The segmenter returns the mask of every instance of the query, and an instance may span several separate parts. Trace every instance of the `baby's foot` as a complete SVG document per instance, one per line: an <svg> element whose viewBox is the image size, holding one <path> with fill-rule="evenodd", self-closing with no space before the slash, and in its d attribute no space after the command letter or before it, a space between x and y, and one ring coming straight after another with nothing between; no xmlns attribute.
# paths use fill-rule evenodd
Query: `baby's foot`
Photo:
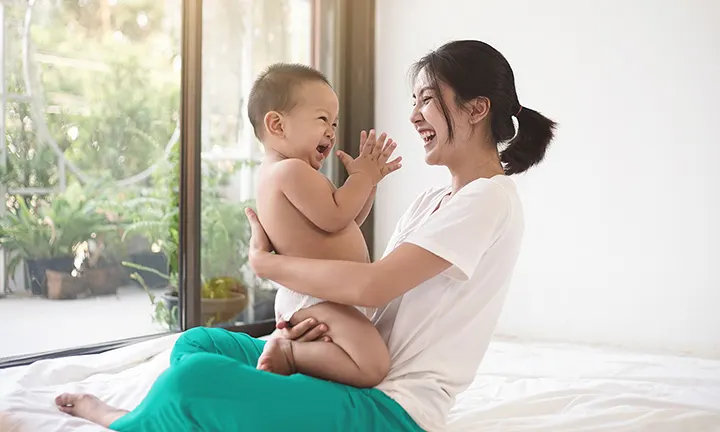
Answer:
<svg viewBox="0 0 720 432"><path fill-rule="evenodd" d="M295 367L292 346L292 341L281 338L276 338L268 341L265 345L262 353L258 360L257 369L282 375L292 375L295 371Z"/></svg>
<svg viewBox="0 0 720 432"><path fill-rule="evenodd" d="M59 410L70 415L88 420L107 428L116 420L129 412L114 408L98 399L97 397L87 394L74 394L66 393L56 397L55 402Z"/></svg>

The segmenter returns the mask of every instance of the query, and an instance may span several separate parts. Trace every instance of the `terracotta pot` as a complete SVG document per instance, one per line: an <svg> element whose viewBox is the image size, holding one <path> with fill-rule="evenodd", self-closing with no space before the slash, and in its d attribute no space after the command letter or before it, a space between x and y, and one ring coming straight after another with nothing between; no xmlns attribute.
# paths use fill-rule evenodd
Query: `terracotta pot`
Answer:
<svg viewBox="0 0 720 432"><path fill-rule="evenodd" d="M74 263L74 257L68 256L66 257L61 257L38 259L27 259L26 261L29 277L29 283L32 294L48 297L47 286L46 271L50 270L56 272L68 274L75 268Z"/></svg>
<svg viewBox="0 0 720 432"><path fill-rule="evenodd" d="M111 265L106 267L96 268L90 268L83 270L82 277L86 282L88 288L93 295L103 295L116 294L118 288L123 284L124 270L120 265Z"/></svg>
<svg viewBox="0 0 720 432"><path fill-rule="evenodd" d="M47 297L50 299L75 299L79 297L87 297L90 293L84 278L78 277L74 277L70 274L51 270L46 270L46 275Z"/></svg>

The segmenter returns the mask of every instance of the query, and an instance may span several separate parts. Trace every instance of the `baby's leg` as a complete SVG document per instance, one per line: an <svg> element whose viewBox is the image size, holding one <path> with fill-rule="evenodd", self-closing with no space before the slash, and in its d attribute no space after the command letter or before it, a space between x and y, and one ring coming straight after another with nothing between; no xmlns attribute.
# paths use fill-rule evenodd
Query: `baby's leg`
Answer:
<svg viewBox="0 0 720 432"><path fill-rule="evenodd" d="M296 312L291 320L292 326L310 317L326 324L329 329L327 334L334 342L296 342L278 338L268 342L258 362L258 369L284 374L297 372L323 379L362 388L372 387L380 383L388 373L390 362L388 350L379 334L369 320L356 309L351 307L325 302Z"/></svg>

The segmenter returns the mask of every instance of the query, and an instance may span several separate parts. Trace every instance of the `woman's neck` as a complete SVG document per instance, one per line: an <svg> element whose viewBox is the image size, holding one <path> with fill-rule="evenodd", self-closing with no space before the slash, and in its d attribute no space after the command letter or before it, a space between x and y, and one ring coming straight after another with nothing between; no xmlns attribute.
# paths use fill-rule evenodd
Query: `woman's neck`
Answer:
<svg viewBox="0 0 720 432"><path fill-rule="evenodd" d="M497 175L504 175L504 171L497 152L485 152L482 154L478 154L473 157L467 157L468 155L455 166L447 166L452 176L452 193L453 195L463 187L471 182L480 178L491 178Z"/></svg>

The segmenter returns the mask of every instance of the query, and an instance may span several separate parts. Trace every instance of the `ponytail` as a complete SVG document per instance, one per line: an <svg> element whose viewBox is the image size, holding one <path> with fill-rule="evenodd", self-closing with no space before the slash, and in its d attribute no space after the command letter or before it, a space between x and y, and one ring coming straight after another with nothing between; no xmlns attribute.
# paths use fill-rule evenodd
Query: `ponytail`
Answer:
<svg viewBox="0 0 720 432"><path fill-rule="evenodd" d="M505 173L508 175L518 174L524 172L541 161L544 157L548 146L554 136L554 131L556 127L556 123L543 115L536 111L522 106L516 116L518 123L518 131L514 138L511 139L508 145L500 154L500 158L504 166Z"/></svg>

